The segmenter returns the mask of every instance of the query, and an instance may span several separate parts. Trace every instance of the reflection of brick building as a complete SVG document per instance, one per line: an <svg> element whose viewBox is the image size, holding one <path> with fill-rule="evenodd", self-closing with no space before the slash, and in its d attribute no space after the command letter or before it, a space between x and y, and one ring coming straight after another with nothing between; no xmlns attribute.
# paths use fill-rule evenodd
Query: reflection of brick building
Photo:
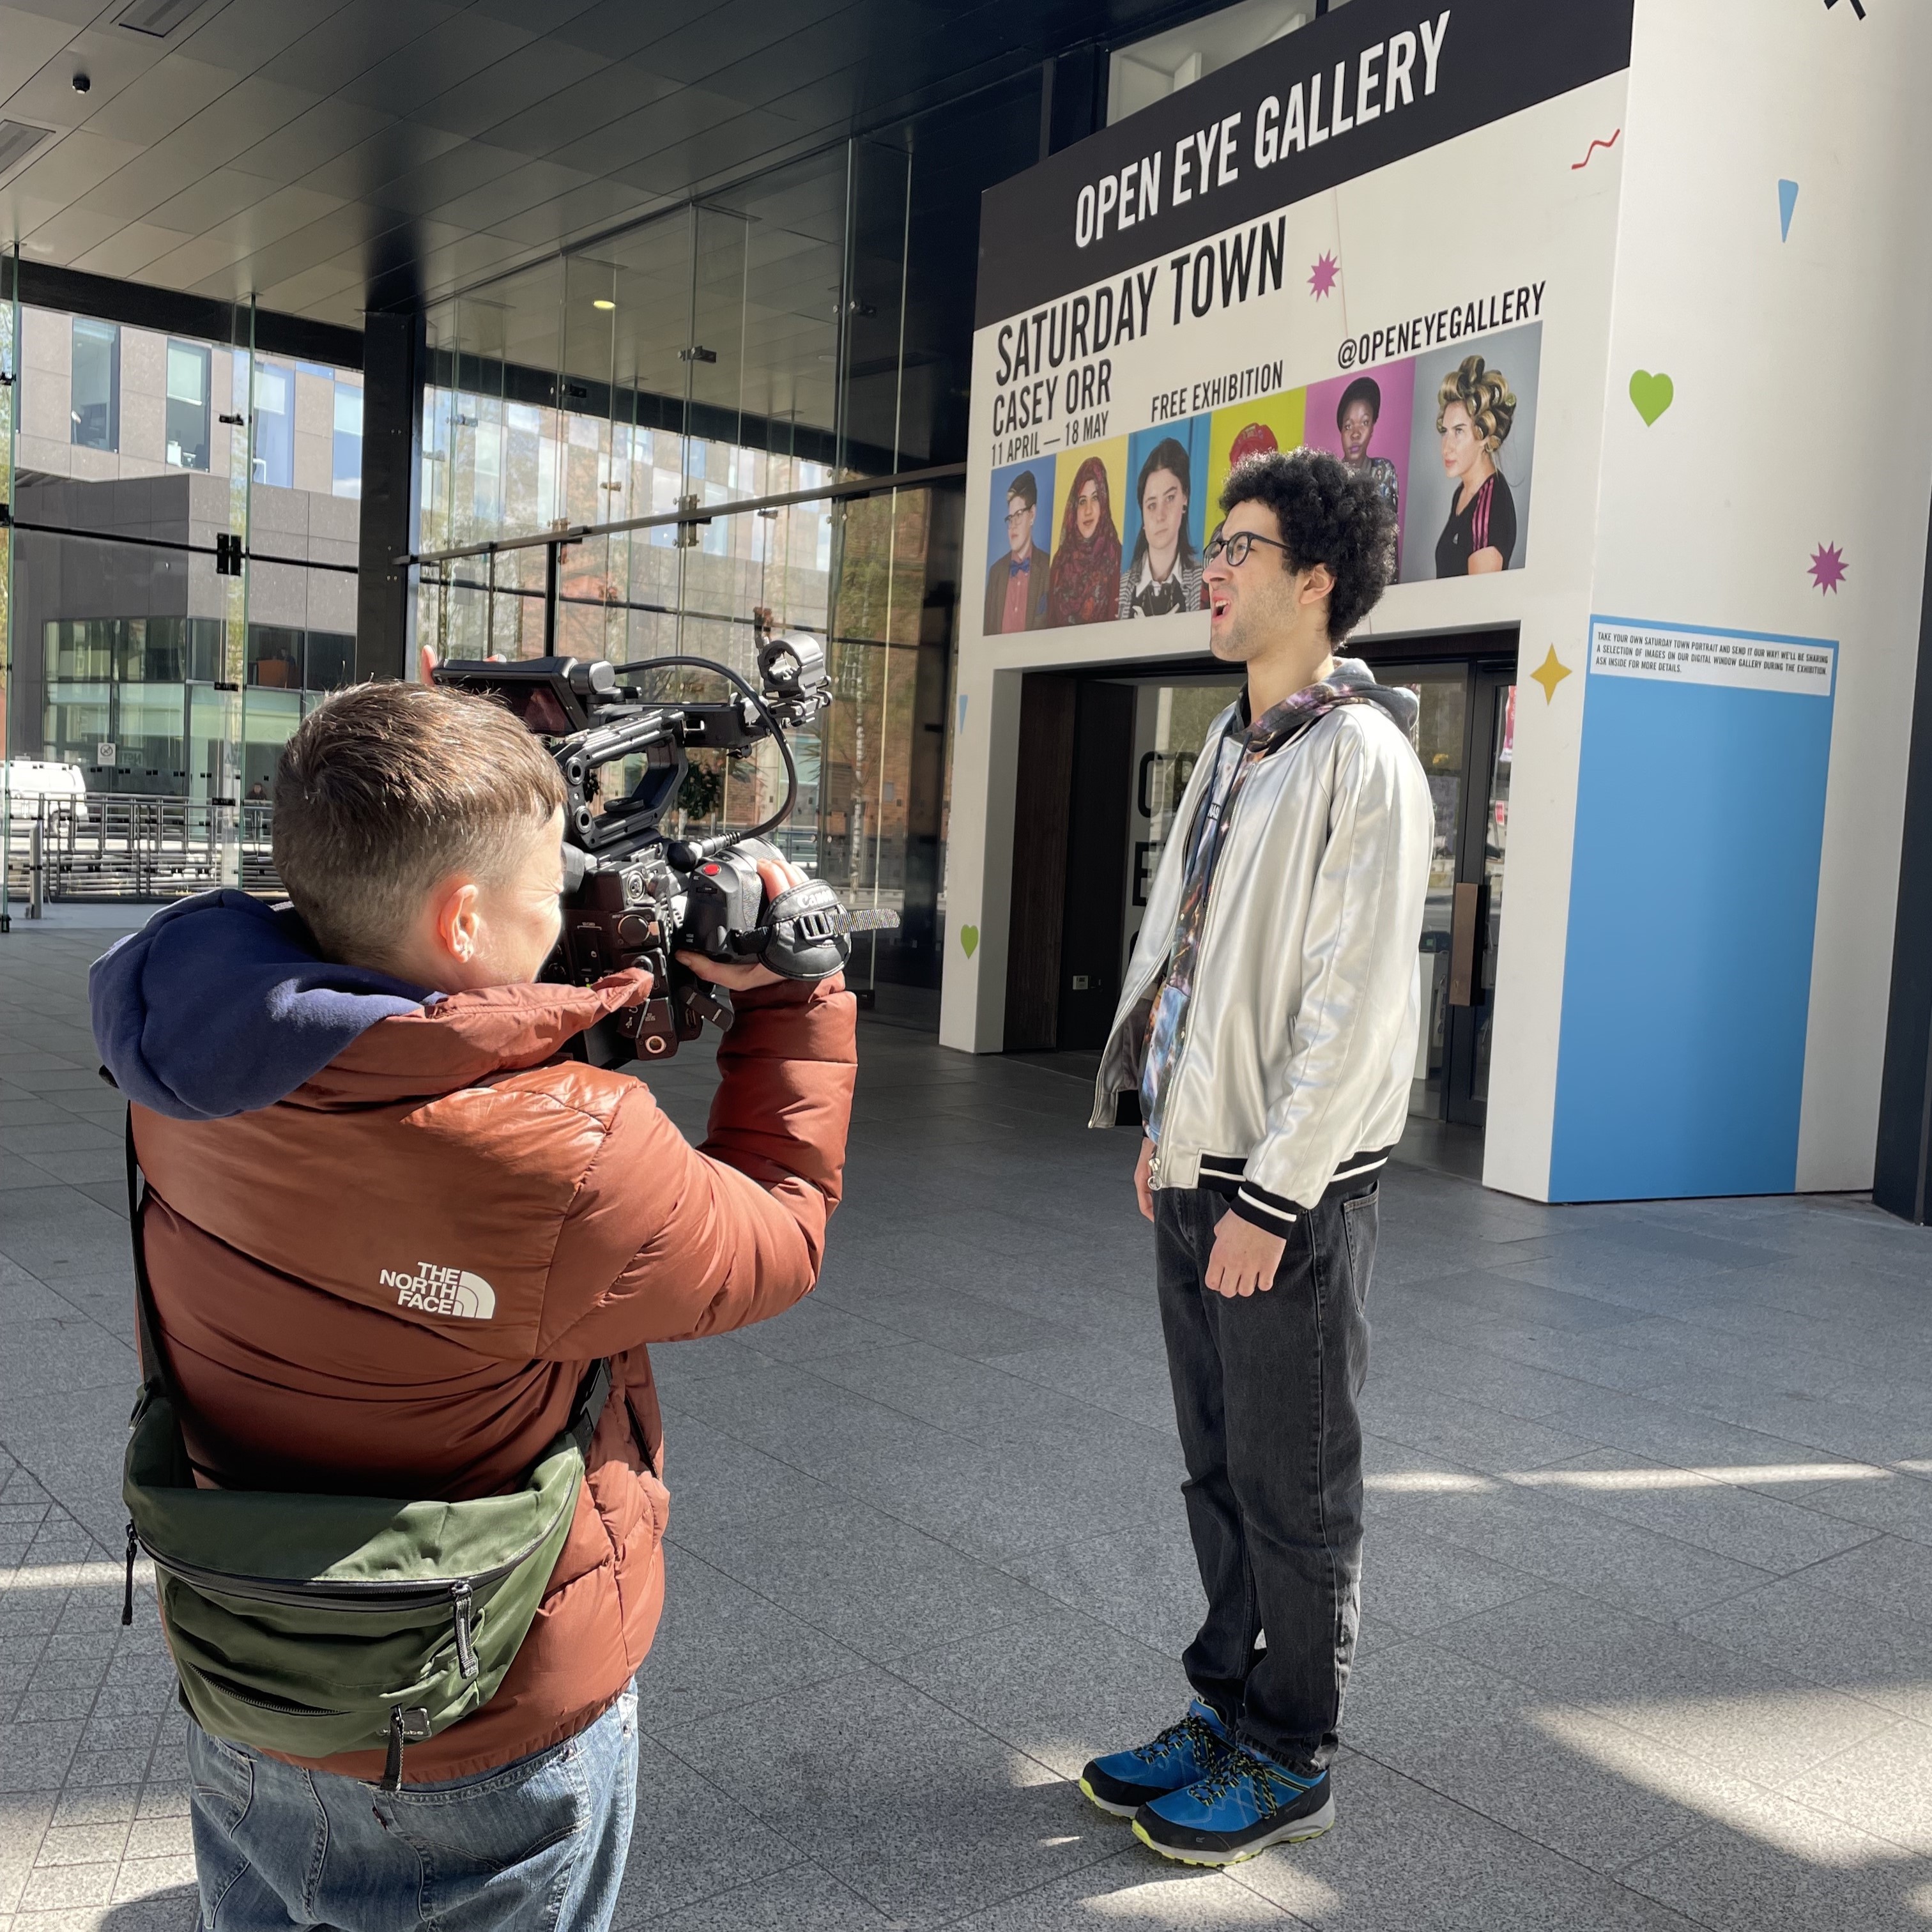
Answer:
<svg viewBox="0 0 1932 1932"><path fill-rule="evenodd" d="M361 376L326 366L245 356L221 345L28 308L23 310L14 488L13 675L8 695L9 746L15 754L81 764L92 790L228 796L266 777L280 745L316 694L352 676L361 472ZM243 575L218 571L217 540L238 538L248 552Z"/></svg>

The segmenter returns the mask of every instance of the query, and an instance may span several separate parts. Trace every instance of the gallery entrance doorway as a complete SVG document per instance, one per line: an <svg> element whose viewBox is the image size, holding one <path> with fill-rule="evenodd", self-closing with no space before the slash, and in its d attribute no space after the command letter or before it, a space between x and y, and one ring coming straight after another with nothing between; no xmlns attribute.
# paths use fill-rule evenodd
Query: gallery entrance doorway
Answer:
<svg viewBox="0 0 1932 1932"><path fill-rule="evenodd" d="M1005 1045L1009 1051L1098 1055L1113 1016L1162 851L1175 827L1180 801L1214 720L1241 690L1240 677L1212 662L1150 670L1127 665L1084 674L1028 674L1022 691ZM1515 636L1514 630L1469 637L1364 642L1378 680L1412 690L1419 701L1418 743L1434 806L1431 872L1419 961L1422 1018L1412 1093L1412 1114L1477 1129L1486 1122L1514 745Z"/></svg>

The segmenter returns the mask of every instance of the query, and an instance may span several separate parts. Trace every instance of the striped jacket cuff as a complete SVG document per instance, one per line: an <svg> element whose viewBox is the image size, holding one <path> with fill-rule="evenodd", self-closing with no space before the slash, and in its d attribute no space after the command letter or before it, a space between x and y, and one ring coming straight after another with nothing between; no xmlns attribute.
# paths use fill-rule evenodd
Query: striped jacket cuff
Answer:
<svg viewBox="0 0 1932 1932"><path fill-rule="evenodd" d="M1286 1198L1258 1188L1252 1182L1244 1180L1230 1201L1229 1212L1269 1232L1286 1239L1305 1211Z"/></svg>

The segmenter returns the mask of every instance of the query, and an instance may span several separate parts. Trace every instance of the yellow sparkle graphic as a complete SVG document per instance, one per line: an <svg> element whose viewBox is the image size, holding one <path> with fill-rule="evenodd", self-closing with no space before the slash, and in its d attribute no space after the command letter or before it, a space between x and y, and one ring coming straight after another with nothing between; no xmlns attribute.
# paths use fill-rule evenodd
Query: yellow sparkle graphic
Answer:
<svg viewBox="0 0 1932 1932"><path fill-rule="evenodd" d="M1544 662L1531 674L1533 680L1544 688L1546 702L1552 700L1558 685L1572 674L1570 669L1559 662L1553 646L1550 647Z"/></svg>

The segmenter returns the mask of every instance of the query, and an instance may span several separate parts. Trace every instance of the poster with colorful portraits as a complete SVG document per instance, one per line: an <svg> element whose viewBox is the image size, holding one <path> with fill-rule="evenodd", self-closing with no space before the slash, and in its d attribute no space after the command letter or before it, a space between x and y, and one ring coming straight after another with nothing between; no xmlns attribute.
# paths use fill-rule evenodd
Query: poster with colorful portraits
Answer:
<svg viewBox="0 0 1932 1932"><path fill-rule="evenodd" d="M1004 466L993 472L988 516L982 634L990 635L1040 628L1046 626L1052 532L1054 527L1054 460L1049 458Z"/></svg>
<svg viewBox="0 0 1932 1932"><path fill-rule="evenodd" d="M1059 512L1052 544L1046 623L1052 628L1110 621L1117 618L1124 556L1122 530L1129 494L1127 438L1120 436L1062 452L1057 458L1054 489Z"/></svg>
<svg viewBox="0 0 1932 1932"><path fill-rule="evenodd" d="M1414 407L1408 462L1410 490L1400 579L1405 582L1522 568L1526 562L1543 326L1540 321L1429 351L1414 358Z"/></svg>
<svg viewBox="0 0 1932 1932"><path fill-rule="evenodd" d="M1218 495L1234 465L1249 455L1274 450L1292 451L1304 442L1304 391L1296 388L1221 408L1213 412L1210 440L1208 508L1206 522L1210 533L1219 521Z"/></svg>
<svg viewBox="0 0 1932 1932"><path fill-rule="evenodd" d="M1210 416L1203 413L1140 430L1127 438L1127 468L1132 491L1123 528L1124 557L1116 616L1123 618L1152 617L1201 609L1202 557L1209 502L1216 489L1210 466Z"/></svg>

